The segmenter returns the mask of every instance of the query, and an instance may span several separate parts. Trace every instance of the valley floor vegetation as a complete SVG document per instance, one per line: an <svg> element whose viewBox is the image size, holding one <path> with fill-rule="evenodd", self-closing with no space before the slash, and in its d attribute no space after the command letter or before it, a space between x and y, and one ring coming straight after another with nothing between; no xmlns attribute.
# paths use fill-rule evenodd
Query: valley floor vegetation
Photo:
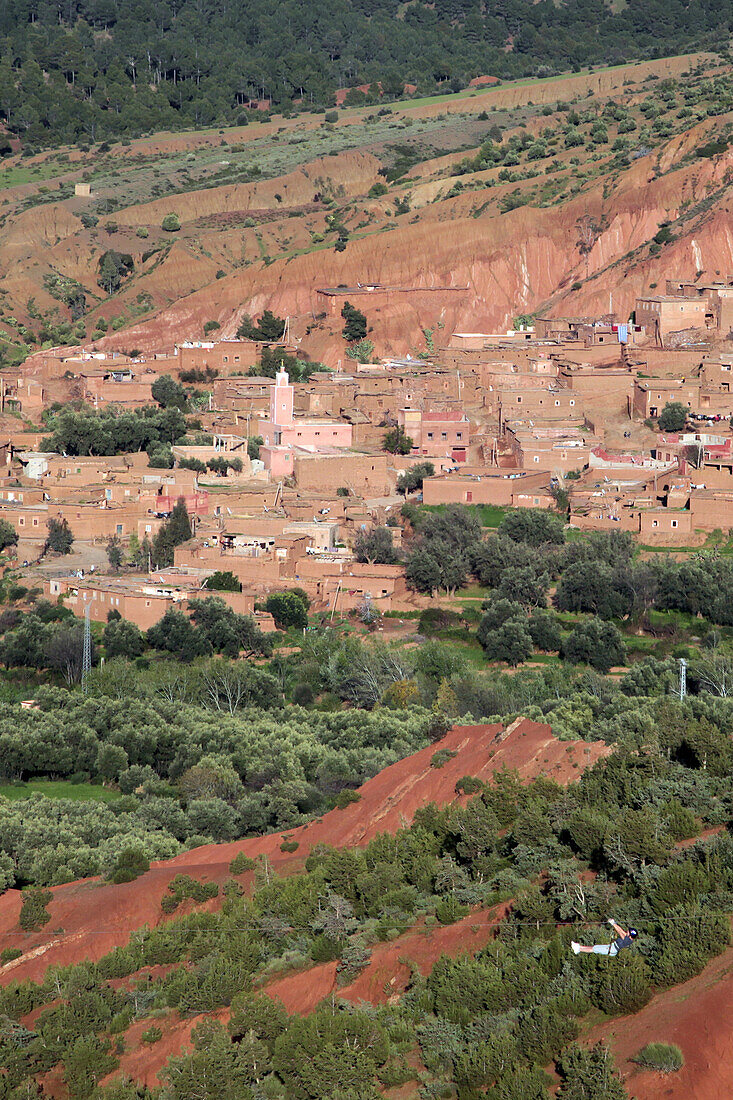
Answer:
<svg viewBox="0 0 733 1100"><path fill-rule="evenodd" d="M113 874L120 855L132 846L147 860L169 857L189 847L293 827L331 808L379 770L440 738L453 722L508 721L521 714L550 724L559 738L604 741L630 752L657 752L703 770L711 791L733 763L730 729L733 683L730 616L733 564L729 558L705 551L682 563L640 561L628 536L615 533L566 542L562 520L547 513L509 512L486 540L470 510L452 509L439 513L409 514L416 527L407 561L451 562L464 582L470 568L486 595L458 612L440 606L422 611L414 633L393 643L311 622L307 597L298 589L271 596L266 603L282 630L265 636L251 617L234 613L216 593L193 602L193 616L172 610L145 634L112 611L106 626L96 628L94 661L103 651L106 663L93 669L81 694L81 625L62 604L52 605L5 578L0 587L0 661L6 669L0 688L6 704L0 717L0 783L29 797L0 800L0 886L48 886L86 876ZM688 699L674 708L678 682L677 656L689 656ZM163 527L152 551L162 554L170 542L166 529L188 522L182 515ZM516 664L535 657L535 666L506 673L486 660ZM604 673L626 660L630 664L620 677ZM23 785L47 782L50 797ZM36 710L18 705L32 692ZM546 606L551 582L556 608Z"/></svg>
<svg viewBox="0 0 733 1100"><path fill-rule="evenodd" d="M173 1011L185 1018L229 1007L227 1022L204 1018L194 1026L192 1051L169 1059L159 1100L376 1100L379 1090L412 1082L420 1096L462 1100L548 1100L547 1065L556 1065L561 1100L622 1100L627 1095L605 1048L574 1045L587 1016L636 1012L658 990L691 978L728 945L733 901L733 756L727 558L707 551L681 563L647 564L623 536L594 536L567 543L561 520L538 513L508 514L486 540L467 511L406 516L414 530L408 559L456 560L462 573L451 588L472 577L482 585L484 609L456 612L437 606L422 613L414 634L394 643L317 624L301 633L308 602L296 589L274 605L283 628L272 641L246 616L234 615L216 594L198 601L193 620L169 615L145 634L113 615L95 639L109 659L88 676L85 694L61 655L78 652L78 625L65 610L2 583L0 659L6 668L0 724L0 784L50 781L52 792L97 789L115 796L105 802L31 793L19 800L0 798L0 888L23 888L19 928L30 932L51 926L49 887L93 874L116 883L133 882L156 860L209 843L291 828L359 798L355 788L386 766L439 739L455 721L510 721L519 714L549 723L559 738L605 742L615 749L565 790L542 776L526 786L504 771L489 786L467 775L455 787L469 801L418 810L412 825L358 850L313 849L302 872L279 878L265 858L236 857L213 912L198 907L220 895L219 886L177 874L162 901L160 926L133 931L128 945L93 963L50 969L41 983L11 982L0 992L0 1099L21 1100L44 1073L59 1066L72 1100L146 1100L151 1091L125 1081L99 1087L128 1047L132 1024L144 1025L144 1043L160 1042ZM329 1001L303 1019L260 993L271 977L333 960L339 985L348 986L369 963L372 947L417 927L448 926L463 918L491 919L492 906L511 900L511 911L476 957L440 957L428 978L415 971L399 1003L377 1006ZM677 663L663 632L655 655L630 650L623 675L606 675L602 635L587 653L569 653L567 641L576 631L613 629L626 642L675 616L685 623L685 650L690 656L689 695L678 699ZM608 913L640 930L635 949L614 959L572 956L569 941L593 942ZM507 627L530 638L533 652L559 652L552 662L508 671L486 665L496 639ZM668 1056L663 1069L675 1073L680 1059ZM32 687L35 709L20 707Z"/></svg>

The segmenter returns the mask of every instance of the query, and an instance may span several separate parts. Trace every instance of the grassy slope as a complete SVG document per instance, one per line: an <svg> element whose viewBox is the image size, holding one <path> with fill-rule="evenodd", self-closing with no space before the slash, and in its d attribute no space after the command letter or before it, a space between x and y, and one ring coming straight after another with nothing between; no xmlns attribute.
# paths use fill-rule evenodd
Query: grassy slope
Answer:
<svg viewBox="0 0 733 1100"><path fill-rule="evenodd" d="M25 783L0 785L0 797L13 801L24 799L38 793L50 798L63 798L78 801L87 801L110 802L121 797L120 792L108 789L98 785L81 783L77 784L66 781L31 780Z"/></svg>

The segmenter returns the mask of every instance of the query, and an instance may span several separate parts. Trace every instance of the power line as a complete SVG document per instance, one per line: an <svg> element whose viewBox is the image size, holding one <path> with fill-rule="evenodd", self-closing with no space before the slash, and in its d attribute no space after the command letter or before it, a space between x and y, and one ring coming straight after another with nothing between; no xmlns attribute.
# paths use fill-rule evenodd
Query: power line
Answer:
<svg viewBox="0 0 733 1100"><path fill-rule="evenodd" d="M505 923L507 917L499 917L494 920L471 920L470 914L449 925L441 927L450 928L460 924L501 928L528 927L554 927L557 931L608 926L608 920L569 922L562 922L547 920L515 920ZM141 925L130 928L91 929L83 931L61 931L49 934L58 939L72 937L79 939L91 935L109 935L121 933L131 934L141 931ZM251 926L228 926L221 929L178 929L178 936L196 936L209 935L218 936L230 933L258 932ZM696 922L700 917L686 916L667 917L663 916L641 920L629 926L638 928L645 925L688 923ZM418 935L427 938L437 930L414 927L401 935ZM714 911L706 910L704 915L723 917L730 920L733 914L726 911ZM22 930L11 929L1 933L5 935L18 935L27 936L31 934ZM168 929L176 926L165 923L147 932L148 937L159 929ZM34 951L45 944L37 944L27 950ZM359 935L358 929L353 935ZM49 945L55 941L48 940Z"/></svg>

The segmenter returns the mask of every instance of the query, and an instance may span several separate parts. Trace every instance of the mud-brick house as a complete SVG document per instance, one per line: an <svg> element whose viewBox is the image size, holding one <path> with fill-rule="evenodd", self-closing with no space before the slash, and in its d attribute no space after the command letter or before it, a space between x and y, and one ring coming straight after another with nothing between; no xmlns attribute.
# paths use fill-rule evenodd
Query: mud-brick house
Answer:
<svg viewBox="0 0 733 1100"><path fill-rule="evenodd" d="M697 411L699 402L700 384L699 379L662 379L646 380L634 379L634 385L631 412L632 416L642 419L658 417L667 403L680 403L692 411Z"/></svg>
<svg viewBox="0 0 733 1100"><path fill-rule="evenodd" d="M647 334L654 336L663 341L669 333L689 329L702 329L716 327L716 321L707 298L697 296L687 297L671 295L638 297L635 303L635 323L644 328Z"/></svg>
<svg viewBox="0 0 733 1100"><path fill-rule="evenodd" d="M733 279L724 280L706 283L667 280L666 285L667 296L687 298L697 297L703 299L707 304L706 321L707 326L713 321L722 334L727 334L733 327Z"/></svg>
<svg viewBox="0 0 733 1100"><path fill-rule="evenodd" d="M48 579L44 584L44 594L54 603L63 597L64 605L81 618L89 605L91 619L96 622L106 622L110 611L117 611L125 619L146 630L160 620L168 609L186 600L189 593L158 584L148 582L142 578L90 578L63 577Z"/></svg>
<svg viewBox="0 0 733 1100"><path fill-rule="evenodd" d="M619 363L602 365L568 360L564 360L560 366L559 375L560 382L576 403L574 408L604 407L617 409L620 413L628 410L633 394L634 379L630 367Z"/></svg>
<svg viewBox="0 0 733 1100"><path fill-rule="evenodd" d="M413 454L429 457L450 456L452 460L462 463L466 461L470 442L470 423L465 413L461 410L449 410L402 408L398 414L398 423L413 442Z"/></svg>
<svg viewBox="0 0 733 1100"><path fill-rule="evenodd" d="M557 476L563 476L569 472L582 469L588 464L591 450L601 442L597 437L587 432L563 430L559 427L529 427L526 423L506 424L505 439L510 447L516 465L519 469L548 471Z"/></svg>
<svg viewBox="0 0 733 1100"><path fill-rule="evenodd" d="M63 597L65 606L81 617L89 606L91 619L97 622L106 622L110 611L118 611L122 617L134 623L142 630L146 630L160 620L169 608L174 607L188 613L188 600L212 594L202 587L205 578L214 570L181 571L174 568L147 575L116 577L67 577L51 578L44 583L44 594L54 602ZM216 596L222 598L235 611L242 614L254 614L255 595L250 592L235 593L217 592ZM257 617L263 629L273 629L271 616Z"/></svg>
<svg viewBox="0 0 733 1100"><path fill-rule="evenodd" d="M279 341L273 342L231 339L225 339L218 341L193 341L177 345L175 352L178 362L179 372L215 370L222 376L231 375L241 371L245 373L259 362L264 348L280 353L284 356L297 354L297 347Z"/></svg>
<svg viewBox="0 0 733 1100"><path fill-rule="evenodd" d="M44 408L46 400L46 393L43 385L39 380L25 375L20 371L0 373L0 410L4 412L18 412L31 419L39 417Z"/></svg>
<svg viewBox="0 0 733 1100"><path fill-rule="evenodd" d="M23 504L13 501L0 501L0 516L12 525L19 538L36 542L44 542L48 532L49 519L66 520L76 540L92 542L117 537L124 541L134 535L140 539L146 534L150 537L156 532L162 521L150 513L145 506L136 501L118 505L110 504L104 500L86 503L72 502L62 504L55 502Z"/></svg>
<svg viewBox="0 0 733 1100"><path fill-rule="evenodd" d="M368 597L378 611L405 610L412 607L402 566L360 564L354 561L330 560L326 557L309 557L299 563L296 579L298 586L303 587L313 600L339 613L360 607Z"/></svg>
<svg viewBox="0 0 733 1100"><path fill-rule="evenodd" d="M270 392L274 385L274 380L263 376L247 376L245 377L230 377L216 378L212 384L212 405L215 410L230 411L250 416L254 414L269 411Z"/></svg>
<svg viewBox="0 0 733 1100"><path fill-rule="evenodd" d="M82 398L97 410L117 405L127 408L141 408L155 404L152 395L152 386L160 375L149 367L144 368L122 365L108 369L93 368L80 371L79 378L82 389Z"/></svg>
<svg viewBox="0 0 733 1100"><path fill-rule="evenodd" d="M684 406L694 415L717 416L723 419L730 417L733 412L733 394L726 382L707 384L699 378L675 380L675 379L634 380L632 415L639 418L658 417L667 403L678 402Z"/></svg>
<svg viewBox="0 0 733 1100"><path fill-rule="evenodd" d="M425 479L423 485L423 502L430 505L445 504L488 505L520 507L552 507L555 501L549 491L550 471L538 472L481 468L473 468L464 472L447 474Z"/></svg>
<svg viewBox="0 0 733 1100"><path fill-rule="evenodd" d="M530 417L535 421L557 422L582 424L583 420L582 409L583 403L576 393L556 387L548 387L541 385L517 388L511 384L498 387L495 400L499 415L503 421Z"/></svg>
<svg viewBox="0 0 733 1100"><path fill-rule="evenodd" d="M384 454L365 454L349 452L311 453L299 448L294 456L294 478L299 489L316 491L332 495L340 488L348 488L352 494L370 498L386 495L393 491L395 477L390 475L388 456Z"/></svg>

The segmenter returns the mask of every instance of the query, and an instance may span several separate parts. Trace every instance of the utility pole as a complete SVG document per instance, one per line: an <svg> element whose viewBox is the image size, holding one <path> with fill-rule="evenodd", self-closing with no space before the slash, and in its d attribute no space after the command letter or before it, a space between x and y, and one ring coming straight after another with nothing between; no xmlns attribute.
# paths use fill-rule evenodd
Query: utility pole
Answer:
<svg viewBox="0 0 733 1100"><path fill-rule="evenodd" d="M684 700L686 696L686 676L687 662L685 658L679 658L679 695L680 701Z"/></svg>
<svg viewBox="0 0 733 1100"><path fill-rule="evenodd" d="M84 618L83 651L81 684L83 693L87 694L88 686L87 680L88 674L91 670L91 631L90 626L91 598L85 607Z"/></svg>

